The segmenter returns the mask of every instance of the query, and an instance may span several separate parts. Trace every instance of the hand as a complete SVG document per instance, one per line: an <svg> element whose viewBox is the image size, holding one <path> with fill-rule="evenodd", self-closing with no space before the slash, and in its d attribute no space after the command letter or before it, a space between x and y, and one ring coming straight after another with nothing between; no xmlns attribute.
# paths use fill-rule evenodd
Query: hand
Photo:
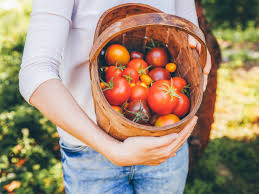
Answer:
<svg viewBox="0 0 259 194"><path fill-rule="evenodd" d="M155 166L160 164L167 160L170 157L174 157L177 151L186 141L191 134L197 121L197 116L194 116L181 132L177 134L171 134L159 137L144 137L140 136L127 138L124 142L122 142L120 146L117 146L117 149L113 151L114 154L112 158L109 158L111 162L118 166L144 165L150 165Z"/></svg>
<svg viewBox="0 0 259 194"><path fill-rule="evenodd" d="M206 64L203 70L204 81L203 90L204 92L206 89L208 77L208 75L211 69L211 56L207 48L207 59ZM189 35L188 37L188 41L191 48L196 48L199 53L201 52L201 45L193 36Z"/></svg>

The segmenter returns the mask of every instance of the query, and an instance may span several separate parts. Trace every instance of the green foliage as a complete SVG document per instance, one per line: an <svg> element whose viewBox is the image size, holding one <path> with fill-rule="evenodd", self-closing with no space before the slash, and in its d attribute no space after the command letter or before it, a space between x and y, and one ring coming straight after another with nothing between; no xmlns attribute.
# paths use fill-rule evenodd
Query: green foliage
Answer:
<svg viewBox="0 0 259 194"><path fill-rule="evenodd" d="M248 25L246 29L243 29L239 26L233 29L229 28L226 29L222 28L218 28L215 30L214 31L215 36L221 40L230 41L233 43L237 43L252 42L256 43L259 39L259 32L256 28L255 26L255 22L248 22Z"/></svg>
<svg viewBox="0 0 259 194"><path fill-rule="evenodd" d="M249 21L255 21L256 25L258 25L259 23L259 0L206 0L202 0L202 2L204 6L206 11L206 15L209 21L215 29L216 28L221 27L226 28L230 27L233 28L239 26L243 28L247 27Z"/></svg>
<svg viewBox="0 0 259 194"><path fill-rule="evenodd" d="M28 105L23 99L19 93L18 84L18 76L25 39L28 24L31 5L31 0L24 0L17 9L11 10L0 10L0 25L1 23L0 35L0 123L0 193L6 193L4 187L9 184L14 180L18 181L22 184L14 192L18 194L51 193L63 193L62 173L60 159L60 154L58 148L58 139L56 130L54 126L34 108Z"/></svg>
<svg viewBox="0 0 259 194"><path fill-rule="evenodd" d="M246 194L248 193L255 194L259 192L259 188L256 184L256 182L259 178L259 173L257 165L259 164L259 146L259 138L253 139L249 141L243 140L234 140L227 137L223 138L211 140L197 167L189 174L187 184L185 190L185 194L212 194L216 193L239 194Z"/></svg>

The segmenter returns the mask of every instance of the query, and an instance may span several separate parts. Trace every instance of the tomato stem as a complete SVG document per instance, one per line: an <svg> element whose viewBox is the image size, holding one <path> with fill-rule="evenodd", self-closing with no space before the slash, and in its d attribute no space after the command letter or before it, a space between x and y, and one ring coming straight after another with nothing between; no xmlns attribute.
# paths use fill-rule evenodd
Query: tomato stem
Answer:
<svg viewBox="0 0 259 194"><path fill-rule="evenodd" d="M166 86L164 87L159 88L167 93L164 94L170 94L168 95L172 98L173 97L181 98L180 97L176 92L177 90L178 89L173 86L173 81L171 78L171 86L168 85L170 84L163 83L164 86ZM164 88L166 87L167 87L168 88Z"/></svg>
<svg viewBox="0 0 259 194"><path fill-rule="evenodd" d="M110 81L108 83L104 82L104 83L106 87L102 90L104 91L109 90L114 88L115 84L113 81L113 76Z"/></svg>
<svg viewBox="0 0 259 194"><path fill-rule="evenodd" d="M126 75L122 75L125 77L129 84L130 84L133 79L131 76L131 72L128 76Z"/></svg>
<svg viewBox="0 0 259 194"><path fill-rule="evenodd" d="M189 94L190 84L189 84L185 86L184 87L181 92L189 97Z"/></svg>
<svg viewBox="0 0 259 194"><path fill-rule="evenodd" d="M115 67L115 69L118 69L122 71L125 69L126 69L126 67L122 65L119 65L118 67L118 62L116 62Z"/></svg>
<svg viewBox="0 0 259 194"><path fill-rule="evenodd" d="M131 121L136 122L137 122L141 120L145 122L148 122L149 121L149 117L148 115L144 113L144 110L142 102L140 100L140 107L138 111L136 112L130 111L128 110L126 111L134 115L136 117Z"/></svg>
<svg viewBox="0 0 259 194"><path fill-rule="evenodd" d="M153 39L151 37L151 43L154 49L156 46L156 45Z"/></svg>
<svg viewBox="0 0 259 194"><path fill-rule="evenodd" d="M138 69L139 76L146 74L146 71L153 66L151 66L151 65L143 69L142 62L139 70Z"/></svg>

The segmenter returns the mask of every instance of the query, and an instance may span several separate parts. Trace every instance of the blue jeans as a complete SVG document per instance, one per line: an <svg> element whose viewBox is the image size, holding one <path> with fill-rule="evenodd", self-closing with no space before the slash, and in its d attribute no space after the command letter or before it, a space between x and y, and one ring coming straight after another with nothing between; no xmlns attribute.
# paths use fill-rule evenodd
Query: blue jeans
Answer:
<svg viewBox="0 0 259 194"><path fill-rule="evenodd" d="M113 164L99 153L87 146L73 146L63 142L60 140L64 179L64 182L66 193L71 194L133 194L133 193L140 194L146 193L147 194L181 194L183 192L188 171L188 144L186 143L179 149L175 157L169 159L163 163L157 166L148 166L140 165L120 167Z"/></svg>

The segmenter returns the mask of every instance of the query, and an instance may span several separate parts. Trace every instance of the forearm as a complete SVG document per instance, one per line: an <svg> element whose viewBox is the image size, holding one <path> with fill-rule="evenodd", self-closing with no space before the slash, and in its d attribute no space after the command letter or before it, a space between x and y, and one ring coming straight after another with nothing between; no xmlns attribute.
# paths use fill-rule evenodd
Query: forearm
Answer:
<svg viewBox="0 0 259 194"><path fill-rule="evenodd" d="M55 79L51 79L41 84L33 94L30 99L30 103L43 113L43 114L55 124L63 129L70 134L91 147L108 158L111 150L116 148L120 142L108 135L93 122L88 116L80 107L76 102L73 97L70 93L65 87L60 80Z"/></svg>

